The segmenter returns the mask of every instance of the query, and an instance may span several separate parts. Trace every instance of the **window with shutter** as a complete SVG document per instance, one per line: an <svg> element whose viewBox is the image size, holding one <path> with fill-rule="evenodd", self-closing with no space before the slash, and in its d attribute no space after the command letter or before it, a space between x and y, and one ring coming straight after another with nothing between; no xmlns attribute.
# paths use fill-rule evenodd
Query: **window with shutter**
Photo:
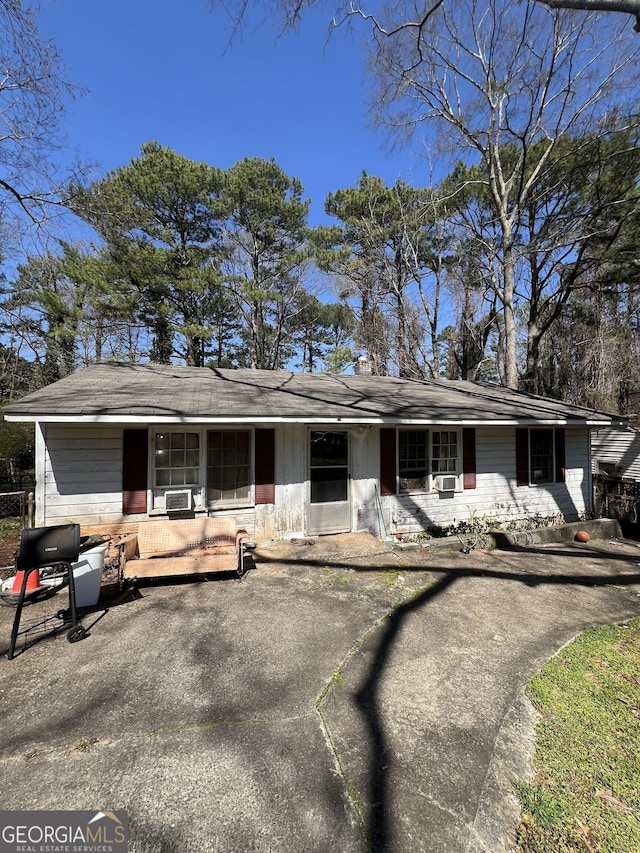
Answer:
<svg viewBox="0 0 640 853"><path fill-rule="evenodd" d="M210 430L207 435L207 500L209 506L249 504L251 499L251 430L225 430Z"/></svg>
<svg viewBox="0 0 640 853"><path fill-rule="evenodd" d="M566 477L565 442L565 428L517 428L516 433L516 486L542 485L565 481Z"/></svg>

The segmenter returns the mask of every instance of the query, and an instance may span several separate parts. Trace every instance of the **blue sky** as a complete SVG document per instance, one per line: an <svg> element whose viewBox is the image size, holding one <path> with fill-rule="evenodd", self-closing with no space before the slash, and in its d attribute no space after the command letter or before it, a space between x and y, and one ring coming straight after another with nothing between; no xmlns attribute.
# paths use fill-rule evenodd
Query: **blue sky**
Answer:
<svg viewBox="0 0 640 853"><path fill-rule="evenodd" d="M427 162L406 150L390 152L384 132L370 127L365 113L369 82L364 67L366 27L350 32L340 29L327 41L329 11L315 10L307 14L299 31L278 38L280 22L258 11L229 46L232 22L220 9L211 12L207 0L42 0L39 22L41 35L54 38L66 67L68 79L88 89L90 93L70 104L65 126L69 143L85 161L97 164L96 178L138 156L141 143L154 139L188 157L225 169L245 156L273 157L287 173L300 179L311 202L311 225L326 220L322 205L328 191L355 185L363 169L393 184L399 176L412 184L429 183Z"/></svg>

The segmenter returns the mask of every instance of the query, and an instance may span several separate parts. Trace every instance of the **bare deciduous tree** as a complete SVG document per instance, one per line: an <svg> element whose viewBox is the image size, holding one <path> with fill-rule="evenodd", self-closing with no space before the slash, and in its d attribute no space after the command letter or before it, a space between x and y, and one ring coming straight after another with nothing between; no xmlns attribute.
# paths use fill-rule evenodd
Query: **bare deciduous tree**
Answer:
<svg viewBox="0 0 640 853"><path fill-rule="evenodd" d="M552 9L558 9L560 8L583 11L596 11L613 12L633 15L637 19L634 28L637 32L640 31L640 0L534 0L543 4Z"/></svg>
<svg viewBox="0 0 640 853"><path fill-rule="evenodd" d="M338 26L354 15L364 18L374 23L379 32L388 35L394 35L405 26L425 26L430 16L447 0L432 0L422 7L414 9L414 14L398 21L391 27L384 26L379 18L366 7L362 7L350 0L349 3L340 2L333 18L332 27ZM551 9L567 9L575 11L600 11L632 15L636 20L634 29L640 32L640 0L524 0L524 2L540 3ZM278 4L283 14L285 30L297 27L307 7L319 5L319 0L281 0ZM251 4L250 0L238 0L236 7L231 6L231 14L234 25L232 38L236 34L244 19ZM211 9L223 5L217 0L209 0Z"/></svg>
<svg viewBox="0 0 640 853"><path fill-rule="evenodd" d="M518 385L516 301L516 269L519 237L528 206L560 141L567 136L581 137L594 129L606 115L635 99L637 47L622 38L622 25L602 21L596 14L577 16L561 12L550 12L535 4L515 4L502 0L465 0L453 10L444 2L426 22L408 26L405 11L393 13L383 33L376 29L375 69L380 84L377 107L379 119L407 132L436 134L441 153L458 153L468 162L480 162L475 191L484 193L493 213L493 240L484 250L498 276L496 286L503 316L505 383L512 388Z"/></svg>
<svg viewBox="0 0 640 853"><path fill-rule="evenodd" d="M64 80L61 61L53 42L41 38L36 24L34 8L17 0L0 0L0 223L6 239L10 224L13 231L17 222L26 221L33 225L42 223L51 216L51 204L61 205L64 187L70 175L60 173L54 162L56 149L62 146L61 121L67 99L79 91Z"/></svg>

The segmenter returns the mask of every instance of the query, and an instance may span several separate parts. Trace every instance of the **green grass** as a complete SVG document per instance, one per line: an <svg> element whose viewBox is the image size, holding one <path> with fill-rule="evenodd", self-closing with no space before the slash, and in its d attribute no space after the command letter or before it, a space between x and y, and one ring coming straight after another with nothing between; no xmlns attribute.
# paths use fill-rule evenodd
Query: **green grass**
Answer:
<svg viewBox="0 0 640 853"><path fill-rule="evenodd" d="M20 518L9 517L7 518L0 519L0 541L13 534L17 533L20 529Z"/></svg>
<svg viewBox="0 0 640 853"><path fill-rule="evenodd" d="M627 623L588 630L551 660L528 684L527 694L540 713L534 762L537 773L532 783L518 783L516 789L523 811L519 832L519 851L529 853L639 853L640 842L640 618Z"/></svg>
<svg viewBox="0 0 640 853"><path fill-rule="evenodd" d="M75 745L75 750L82 752L90 752L94 745L98 743L98 739L94 737L88 738L85 737L78 740Z"/></svg>
<svg viewBox="0 0 640 853"><path fill-rule="evenodd" d="M325 565L322 570L323 575L322 580L322 587L329 587L334 586L334 582L341 585L347 585L351 582L352 577L342 572L340 572Z"/></svg>
<svg viewBox="0 0 640 853"><path fill-rule="evenodd" d="M385 588L389 589L394 587L399 579L402 575L401 571L396 569L380 570L376 576L379 581Z"/></svg>

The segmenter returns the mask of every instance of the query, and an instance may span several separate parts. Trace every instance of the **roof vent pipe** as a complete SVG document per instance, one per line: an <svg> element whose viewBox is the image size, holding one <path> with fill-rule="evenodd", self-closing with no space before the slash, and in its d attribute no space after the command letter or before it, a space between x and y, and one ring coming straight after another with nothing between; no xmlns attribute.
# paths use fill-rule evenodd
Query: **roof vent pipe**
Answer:
<svg viewBox="0 0 640 853"><path fill-rule="evenodd" d="M359 356L355 365L355 374L362 376L372 376L372 365L370 359L365 355Z"/></svg>

